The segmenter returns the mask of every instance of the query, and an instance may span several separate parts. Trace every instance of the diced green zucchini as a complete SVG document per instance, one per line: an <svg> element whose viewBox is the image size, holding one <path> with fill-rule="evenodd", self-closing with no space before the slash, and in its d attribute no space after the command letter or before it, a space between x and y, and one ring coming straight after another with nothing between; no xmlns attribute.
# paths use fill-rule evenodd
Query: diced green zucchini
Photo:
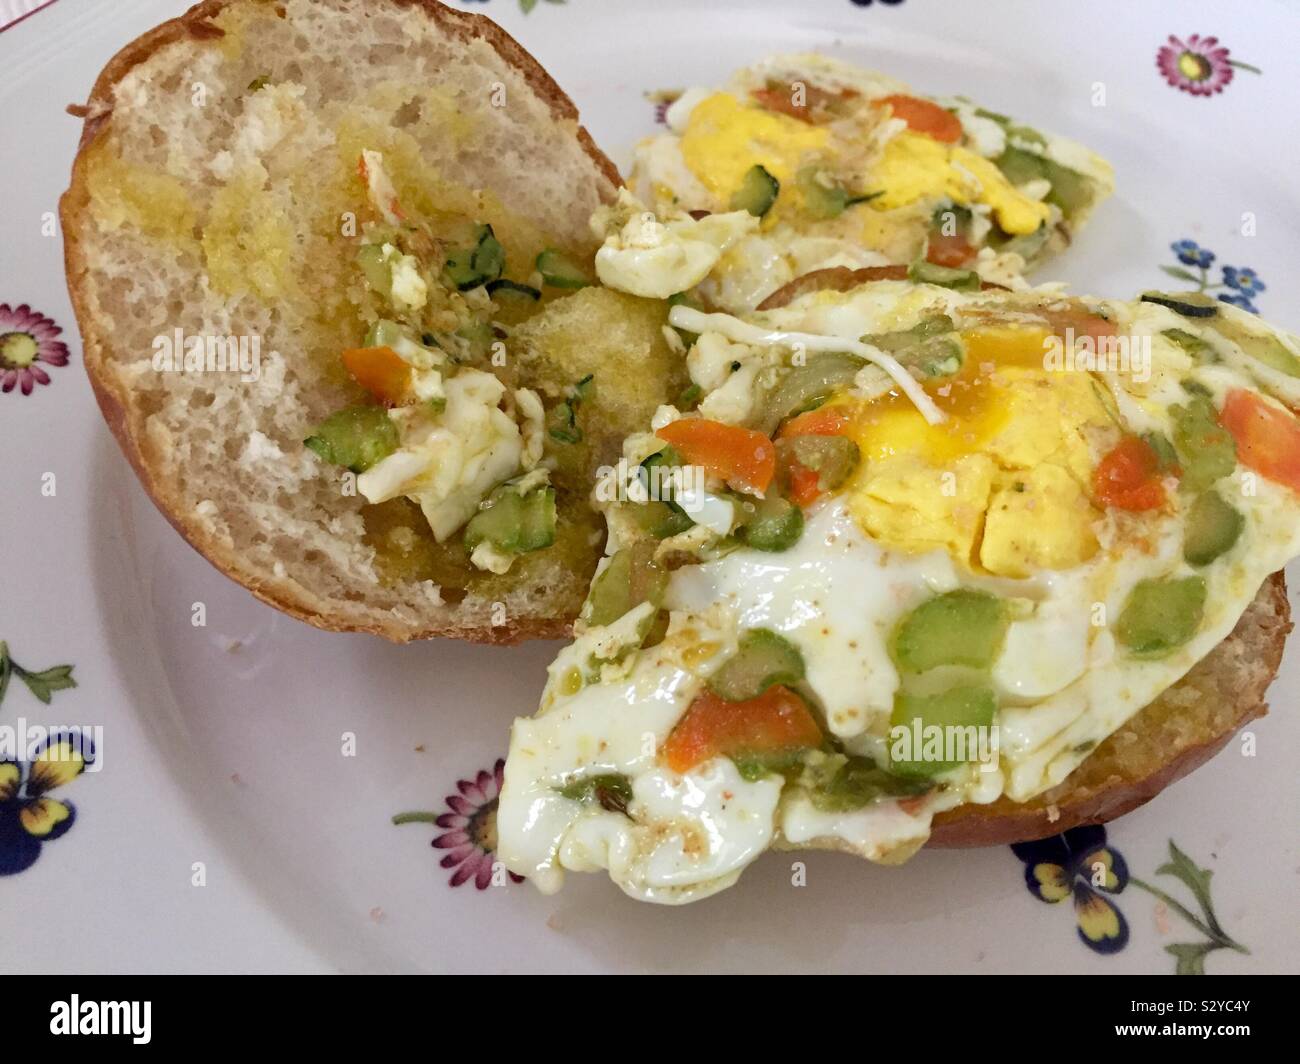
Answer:
<svg viewBox="0 0 1300 1064"><path fill-rule="evenodd" d="M584 611L584 617L590 626L610 625L631 610L645 602L661 605L670 574L653 560L655 545L652 541L645 540L630 545L615 553L593 583Z"/></svg>
<svg viewBox="0 0 1300 1064"><path fill-rule="evenodd" d="M948 729L991 729L997 708L996 695L990 687L976 685L960 685L939 693L922 695L900 692L896 695L891 720L891 729L904 728L910 733L908 757L895 757L900 744L895 740L891 742L890 769L897 775L927 778L953 769L964 763L977 760L980 752L979 734L963 733L967 756L964 761L928 758L924 741L927 729L936 727L944 729L944 737L956 742L956 733ZM921 749L917 749L917 737L922 740Z"/></svg>
<svg viewBox="0 0 1300 1064"><path fill-rule="evenodd" d="M399 445L399 436L396 428L383 407L375 405L358 405L338 411L323 422L303 443L327 462L345 466L355 473L362 473L395 451Z"/></svg>
<svg viewBox="0 0 1300 1064"><path fill-rule="evenodd" d="M801 770L806 751L799 747L771 752L739 752L730 756L741 777L749 782L755 782L772 775L781 775L791 779Z"/></svg>
<svg viewBox="0 0 1300 1064"><path fill-rule="evenodd" d="M484 224L477 227L475 241L471 246L454 251L449 255L444 268L448 277L459 291L467 291L500 278L505 264L505 252L501 244L496 240L491 226Z"/></svg>
<svg viewBox="0 0 1300 1064"><path fill-rule="evenodd" d="M1033 180L1046 179L1051 186L1045 200L1059 208L1066 217L1072 216L1091 202L1093 197L1092 185L1086 177L1043 156L1014 146L1009 146L994 162L1012 185L1021 186ZM1018 136L1022 143L1029 138ZM1018 130L1024 130L1028 127L1014 127Z"/></svg>
<svg viewBox="0 0 1300 1064"><path fill-rule="evenodd" d="M1200 628L1207 592L1206 582L1199 575L1181 578L1147 579L1138 582L1130 593L1116 625L1116 638L1136 656L1153 658L1165 655L1190 640Z"/></svg>
<svg viewBox="0 0 1300 1064"><path fill-rule="evenodd" d="M981 278L975 270L957 269L941 266L919 259L910 265L908 271L909 280L915 283L930 284L965 292L979 291L981 286Z"/></svg>
<svg viewBox="0 0 1300 1064"><path fill-rule="evenodd" d="M375 243L361 245L357 253L357 261L367 285L375 292L387 299L392 299L392 272L390 263L382 245Z"/></svg>
<svg viewBox="0 0 1300 1064"><path fill-rule="evenodd" d="M833 491L847 481L857 467L860 457L859 447L852 440L842 436L801 435L777 441L776 446L778 457L786 469L795 463L818 474L818 489L823 492Z"/></svg>
<svg viewBox="0 0 1300 1064"><path fill-rule="evenodd" d="M592 283L582 268L566 253L556 248L547 248L538 255L535 264L545 283L553 287L568 289L580 289Z"/></svg>
<svg viewBox="0 0 1300 1064"><path fill-rule="evenodd" d="M670 471L683 465L681 457L673 447L665 445L658 451L651 454L642 460L637 471L638 479L652 498L669 499L672 494Z"/></svg>
<svg viewBox="0 0 1300 1064"><path fill-rule="evenodd" d="M1245 520L1242 514L1223 499L1217 492L1209 490L1194 500L1187 514L1184 544L1184 556L1190 565L1200 567L1210 563L1227 551L1236 543L1244 527Z"/></svg>
<svg viewBox="0 0 1300 1064"><path fill-rule="evenodd" d="M959 589L935 596L918 606L903 618L894 631L891 647L894 658L902 670L920 672L943 665L960 665L981 669L990 668L1001 649L1005 637L1008 619L1005 603L992 594L975 590Z"/></svg>
<svg viewBox="0 0 1300 1064"><path fill-rule="evenodd" d="M488 294L498 300L511 299L526 302L535 302L541 299L541 291L531 286L506 279L498 279L490 282L486 285Z"/></svg>
<svg viewBox="0 0 1300 1064"><path fill-rule="evenodd" d="M1300 377L1300 361L1277 336L1269 332L1257 332L1246 326L1236 317L1220 314L1209 325L1225 337L1238 345L1246 355L1281 373L1293 377Z"/></svg>
<svg viewBox="0 0 1300 1064"><path fill-rule="evenodd" d="M745 516L737 534L741 541L754 549L769 552L785 551L797 543L802 534L804 523L802 510L798 506L775 494L769 494L766 498L746 503L754 507L754 514Z"/></svg>
<svg viewBox="0 0 1300 1064"><path fill-rule="evenodd" d="M803 195L805 209L816 218L827 220L838 217L849 206L870 201L883 193L883 191L854 195L829 179L825 173L816 167L805 167L796 174L796 183Z"/></svg>
<svg viewBox="0 0 1300 1064"><path fill-rule="evenodd" d="M737 651L720 666L708 679L708 687L715 694L726 701L741 702L757 698L774 685L791 685L799 683L805 676L804 661L798 648L776 632L765 628L748 629L739 639Z"/></svg>
<svg viewBox="0 0 1300 1064"><path fill-rule="evenodd" d="M1002 253L1012 253L1019 254L1027 263L1032 261L1041 251L1046 244L1051 234L1051 230L1045 222L1031 233L1018 235L994 244L996 250Z"/></svg>
<svg viewBox="0 0 1300 1064"><path fill-rule="evenodd" d="M829 352L814 355L803 365L791 368L772 391L765 402L763 422L766 431L771 432L785 419L824 402L837 390L851 384L859 371L868 364L865 359L844 352Z"/></svg>
<svg viewBox="0 0 1300 1064"><path fill-rule="evenodd" d="M496 337L492 327L488 321L475 319L457 329L454 335L467 342L472 359L481 360L487 356Z"/></svg>
<svg viewBox="0 0 1300 1064"><path fill-rule="evenodd" d="M660 500L652 500L633 507L633 515L639 526L646 532L657 539L664 539L687 531L694 523L687 513L674 504Z"/></svg>
<svg viewBox="0 0 1300 1064"><path fill-rule="evenodd" d="M881 768L868 758L860 756L831 755L805 771L799 782L807 789L811 803L819 810L825 812L852 812L881 799L917 795L930 789L929 780L901 777Z"/></svg>
<svg viewBox="0 0 1300 1064"><path fill-rule="evenodd" d="M771 208L775 202L780 188L779 181L762 166L756 164L747 171L740 187L731 197L730 206L732 210L744 210L757 217L763 217Z"/></svg>
<svg viewBox="0 0 1300 1064"><path fill-rule="evenodd" d="M580 777L559 788L559 793L565 798L585 804L597 803L606 810L626 814L633 799L632 783L626 775L614 773L603 773L597 775Z"/></svg>
<svg viewBox="0 0 1300 1064"><path fill-rule="evenodd" d="M1175 470L1179 466L1177 454L1172 444L1164 434L1157 431L1151 431L1141 434L1140 438L1150 447L1157 457L1157 473L1165 475Z"/></svg>
<svg viewBox="0 0 1300 1064"><path fill-rule="evenodd" d="M1202 395L1193 393L1186 404L1175 404L1170 411L1174 422L1173 443L1179 456L1183 473L1181 483L1184 488L1195 491L1205 489L1221 478L1229 475L1236 469L1236 451L1234 439L1218 422L1216 411L1211 400Z"/></svg>
<svg viewBox="0 0 1300 1064"><path fill-rule="evenodd" d="M588 374L574 385L566 399L552 408L548 415L548 431L551 438L561 443L574 444L581 442L584 438L584 433L577 421L577 413L580 406L594 394L594 374Z"/></svg>
<svg viewBox="0 0 1300 1064"><path fill-rule="evenodd" d="M498 551L508 554L520 554L548 547L554 543L556 531L556 496L553 488L545 487L522 494L512 485L506 484L496 489L488 499L486 505L475 514L465 527L464 544L470 552L482 543L488 542Z"/></svg>
<svg viewBox="0 0 1300 1064"><path fill-rule="evenodd" d="M1200 293L1193 292L1173 294L1168 294L1157 292L1146 292L1140 297L1141 301L1164 306L1185 317L1192 318L1212 318L1218 315L1218 303L1213 297Z"/></svg>
<svg viewBox="0 0 1300 1064"><path fill-rule="evenodd" d="M395 350L406 340L414 342L410 334L400 325L387 319L380 319L373 324L366 334L364 345L368 347L376 347L385 346Z"/></svg>
<svg viewBox="0 0 1300 1064"><path fill-rule="evenodd" d="M697 384L692 384L683 389L676 402L679 411L688 412L695 409L703 395L703 389Z"/></svg>
<svg viewBox="0 0 1300 1064"><path fill-rule="evenodd" d="M1199 361L1208 360L1213 360L1213 352L1208 342L1201 337L1181 329L1169 329L1162 331L1161 335L1172 342L1190 357Z"/></svg>
<svg viewBox="0 0 1300 1064"><path fill-rule="evenodd" d="M861 341L890 353L897 354L915 346L924 341L953 333L956 329L952 318L944 314L927 316L911 328L888 333L863 335Z"/></svg>

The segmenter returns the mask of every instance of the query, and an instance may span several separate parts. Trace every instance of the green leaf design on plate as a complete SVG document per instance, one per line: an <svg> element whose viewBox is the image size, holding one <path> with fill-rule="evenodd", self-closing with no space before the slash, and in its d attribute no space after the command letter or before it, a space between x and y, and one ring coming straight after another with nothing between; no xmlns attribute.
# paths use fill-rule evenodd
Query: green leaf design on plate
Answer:
<svg viewBox="0 0 1300 1064"><path fill-rule="evenodd" d="M1181 267L1165 265L1161 265L1159 268L1168 275L1187 282L1199 288L1203 283L1202 279L1194 275Z"/></svg>
<svg viewBox="0 0 1300 1064"><path fill-rule="evenodd" d="M77 687L76 681L72 676L73 665L57 665L38 671L27 670L11 658L7 642L0 640L0 704L2 704L13 676L17 676L38 700L49 705L55 692Z"/></svg>
<svg viewBox="0 0 1300 1064"><path fill-rule="evenodd" d="M1165 950L1177 959L1175 974L1180 975L1205 975L1204 958L1211 952L1221 947L1217 943L1211 942L1198 943L1176 944L1166 946Z"/></svg>

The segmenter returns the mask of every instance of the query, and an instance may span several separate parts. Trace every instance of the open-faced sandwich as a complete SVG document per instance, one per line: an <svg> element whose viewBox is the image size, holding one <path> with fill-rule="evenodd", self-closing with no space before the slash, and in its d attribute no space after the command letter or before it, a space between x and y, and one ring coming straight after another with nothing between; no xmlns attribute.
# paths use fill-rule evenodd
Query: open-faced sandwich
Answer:
<svg viewBox="0 0 1300 1064"><path fill-rule="evenodd" d="M637 148L629 188L662 219L746 210L761 221L732 242L701 294L714 306L735 312L750 309L792 279L819 268L918 264L920 280L942 280L946 268L976 268L985 279L1011 287L1023 272L1064 248L1114 184L1110 164L1079 144L983 109L963 98L924 98L894 79L818 55L777 56L737 72L722 90L691 88L666 109L667 132L645 139Z"/></svg>
<svg viewBox="0 0 1300 1064"><path fill-rule="evenodd" d="M371 631L398 641L437 634L498 642L566 632L601 553L602 524L587 503L595 468L617 456L621 440L680 390L681 361L662 336L667 306L594 286L592 212L614 198L619 174L589 139L571 102L522 48L488 19L433 4L392 0L208 0L128 46L105 68L82 112L86 122L70 188L62 203L69 285L83 336L87 369L104 414L153 499L179 531L214 564L268 602L324 628Z"/></svg>
<svg viewBox="0 0 1300 1064"><path fill-rule="evenodd" d="M675 306L669 321L686 335L698 410L662 407L595 491L609 523L608 555L594 580L572 643L552 664L538 715L515 723L497 821L503 861L547 891L559 888L564 870L604 870L634 898L676 904L724 889L766 848L831 848L894 864L926 844L968 845L1023 840L1110 818L1141 803L1217 750L1262 707L1290 622L1280 570L1300 547L1300 343L1249 314L1206 297L1150 293L1133 302L1067 297L1054 290L982 291L973 273L955 288L877 280L846 288L836 271L821 271L788 305L742 318Z"/></svg>

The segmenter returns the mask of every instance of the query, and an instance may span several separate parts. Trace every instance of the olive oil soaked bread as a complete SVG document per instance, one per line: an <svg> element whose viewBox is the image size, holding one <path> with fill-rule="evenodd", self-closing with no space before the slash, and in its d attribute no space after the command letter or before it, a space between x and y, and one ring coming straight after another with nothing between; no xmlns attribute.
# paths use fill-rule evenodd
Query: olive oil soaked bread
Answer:
<svg viewBox="0 0 1300 1064"><path fill-rule="evenodd" d="M600 434L575 447L557 487L562 526L554 547L530 554L503 576L477 572L457 545L434 543L417 507L399 498L372 508L302 441L324 417L363 394L340 365L340 352L360 345L356 215L367 199L358 163L362 150L379 151L400 202L434 223L446 212L491 225L506 253L506 276L527 277L538 252L552 246L588 263L594 248L587 218L618 186L618 172L590 141L571 102L521 46L490 21L425 0L208 0L122 49L101 74L86 105L81 146L62 206L68 283L83 335L87 368L102 411L152 498L182 535L221 570L273 605L325 629L369 631L399 641L437 635L501 642L562 633L578 606L599 553L598 523L585 510ZM600 372L603 358L623 359L611 373L635 373L644 390L629 423L609 427L618 436L647 418L668 378L670 355L650 305L610 292L548 299L530 328L527 357L544 367L553 351L567 372ZM160 372L153 367L156 339L184 336L253 337L261 344L256 381L231 372ZM571 319L584 317L590 335L609 339L574 348ZM604 409L597 395L584 416L598 422Z"/></svg>

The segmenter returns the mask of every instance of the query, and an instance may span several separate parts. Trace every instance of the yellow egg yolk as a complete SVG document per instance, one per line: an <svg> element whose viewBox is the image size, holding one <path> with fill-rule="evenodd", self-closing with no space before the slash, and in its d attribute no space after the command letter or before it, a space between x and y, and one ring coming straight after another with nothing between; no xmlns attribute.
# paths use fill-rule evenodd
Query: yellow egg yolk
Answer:
<svg viewBox="0 0 1300 1064"><path fill-rule="evenodd" d="M942 548L971 569L1022 578L1039 569L1065 569L1086 561L1098 548L1091 526L1099 515L1088 495L1093 463L1084 430L1108 422L1089 373L1044 368L1050 332L1036 327L1006 326L964 332L964 362L958 374L926 384L927 391L947 418L942 424L929 425L909 400L894 391L871 402L845 397L834 402L853 407L846 434L859 445L862 462L846 489L849 508L868 534L879 541L913 553Z"/></svg>
<svg viewBox="0 0 1300 1064"><path fill-rule="evenodd" d="M828 131L786 115L743 104L733 95L723 92L707 97L694 107L680 142L681 152L687 166L700 182L725 205L739 188L746 174L755 165L761 165L781 183L783 196L795 188L794 179L806 154L823 150L831 139Z"/></svg>
<svg viewBox="0 0 1300 1064"><path fill-rule="evenodd" d="M1020 193L991 161L965 148L944 144L927 135L904 131L894 137L887 145L871 176L871 190L882 192L869 202L876 210L887 211L907 206L922 199L949 199L963 207L979 202L990 207L997 222L1004 232L1018 235L1032 233L1050 216L1048 205Z"/></svg>

